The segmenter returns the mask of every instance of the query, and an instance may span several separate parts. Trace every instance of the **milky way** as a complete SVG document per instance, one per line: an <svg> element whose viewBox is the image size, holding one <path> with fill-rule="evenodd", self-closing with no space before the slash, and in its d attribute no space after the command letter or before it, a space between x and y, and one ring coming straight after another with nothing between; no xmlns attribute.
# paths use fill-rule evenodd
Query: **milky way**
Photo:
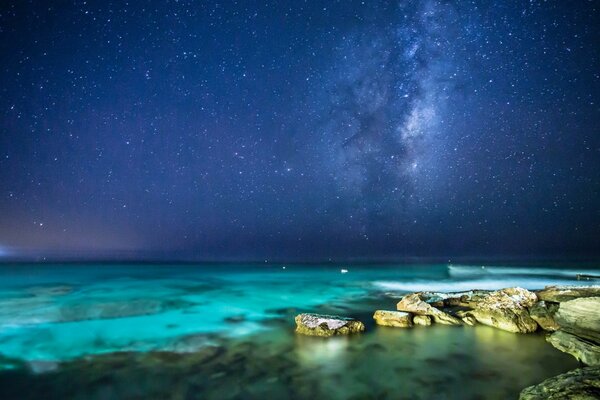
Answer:
<svg viewBox="0 0 600 400"><path fill-rule="evenodd" d="M0 6L0 91L0 256L63 258L67 257L164 258L204 260L327 259L392 259L411 256L451 257L585 257L598 255L600 233L599 28L598 7L592 2L532 1L512 4L490 1L425 1L227 2L155 1L115 4L96 0L52 3L7 1Z"/></svg>

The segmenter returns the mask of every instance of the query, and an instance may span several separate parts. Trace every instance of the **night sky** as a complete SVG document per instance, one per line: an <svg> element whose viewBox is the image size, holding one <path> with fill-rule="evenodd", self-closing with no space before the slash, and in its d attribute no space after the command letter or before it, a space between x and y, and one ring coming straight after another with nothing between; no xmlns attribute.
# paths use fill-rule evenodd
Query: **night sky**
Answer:
<svg viewBox="0 0 600 400"><path fill-rule="evenodd" d="M6 1L0 7L0 257L244 260L392 259L412 256L559 257L600 256L600 16L596 1L270 1Z"/></svg>

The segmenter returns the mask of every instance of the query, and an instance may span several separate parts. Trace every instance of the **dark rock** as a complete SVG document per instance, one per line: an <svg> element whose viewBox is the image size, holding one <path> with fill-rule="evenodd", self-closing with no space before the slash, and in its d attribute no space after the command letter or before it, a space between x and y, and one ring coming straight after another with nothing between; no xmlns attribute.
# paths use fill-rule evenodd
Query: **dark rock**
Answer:
<svg viewBox="0 0 600 400"><path fill-rule="evenodd" d="M600 398L600 367L587 367L578 369L547 379L539 384L528 387L521 392L519 400L564 400L568 399L575 400L591 400Z"/></svg>
<svg viewBox="0 0 600 400"><path fill-rule="evenodd" d="M554 303L547 303L544 301L538 301L534 306L530 308L529 312L531 317L536 321L543 330L548 331L555 331L560 328L554 318L554 316L558 309L558 305Z"/></svg>

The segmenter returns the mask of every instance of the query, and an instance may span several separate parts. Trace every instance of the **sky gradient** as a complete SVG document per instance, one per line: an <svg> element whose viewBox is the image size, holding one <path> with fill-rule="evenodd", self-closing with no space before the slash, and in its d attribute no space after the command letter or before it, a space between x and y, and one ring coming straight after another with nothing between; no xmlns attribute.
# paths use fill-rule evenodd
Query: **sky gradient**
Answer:
<svg viewBox="0 0 600 400"><path fill-rule="evenodd" d="M0 12L0 257L103 258L218 260L393 258L416 256L580 257L600 255L600 20L596 2L533 1L525 2L469 1L232 1L220 2L166 1L122 2L60 1L2 1Z"/></svg>

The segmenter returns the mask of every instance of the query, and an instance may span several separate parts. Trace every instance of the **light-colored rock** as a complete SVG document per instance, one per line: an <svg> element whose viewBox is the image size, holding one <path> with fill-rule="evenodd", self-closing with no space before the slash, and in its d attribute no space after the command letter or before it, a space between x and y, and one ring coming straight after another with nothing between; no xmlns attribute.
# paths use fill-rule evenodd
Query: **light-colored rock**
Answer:
<svg viewBox="0 0 600 400"><path fill-rule="evenodd" d="M600 365L600 346L594 343L570 333L559 330L547 337L547 341L553 345L553 346L562 351L572 355L578 360L587 365L594 365L592 366Z"/></svg>
<svg viewBox="0 0 600 400"><path fill-rule="evenodd" d="M530 308L529 313L532 319L536 321L543 330L548 331L555 331L559 329L559 326L555 320L554 316L558 309L558 305L554 303L547 303L544 301L539 301L534 305Z"/></svg>
<svg viewBox="0 0 600 400"><path fill-rule="evenodd" d="M477 323L477 319L472 315L468 314L461 318L464 323L470 326L475 326Z"/></svg>
<svg viewBox="0 0 600 400"><path fill-rule="evenodd" d="M584 339L594 342L600 346L600 297L588 297L586 298L580 298L560 303L559 308L554 317L555 321L559 325L561 330L574 334Z"/></svg>
<svg viewBox="0 0 600 400"><path fill-rule="evenodd" d="M469 313L480 323L511 332L518 333L528 333L536 331L538 326L536 321L532 319L529 313L528 308L534 305L537 301L536 295L528 290L516 287L504 289L493 292L477 303L477 307Z"/></svg>
<svg viewBox="0 0 600 400"><path fill-rule="evenodd" d="M426 315L415 315L413 319L413 323L416 325L426 326L430 326L432 322L431 319L431 317Z"/></svg>
<svg viewBox="0 0 600 400"><path fill-rule="evenodd" d="M327 337L337 335L345 335L364 331L365 327L363 323L355 319L335 316L315 314L300 314L295 317L296 327L296 332L304 335L319 336Z"/></svg>
<svg viewBox="0 0 600 400"><path fill-rule="evenodd" d="M461 325L462 323L459 319L451 315L432 306L421 298L421 293L413 293L403 297L397 305L398 310L412 313L418 315L426 315L431 316L436 323L451 325Z"/></svg>
<svg viewBox="0 0 600 400"><path fill-rule="evenodd" d="M539 384L528 387L521 392L519 400L591 400L600 398L600 367L588 367L578 369L547 379Z"/></svg>
<svg viewBox="0 0 600 400"><path fill-rule="evenodd" d="M413 325L412 315L406 312L398 311L377 310L374 314L373 318L378 325L388 326L395 327L412 327Z"/></svg>
<svg viewBox="0 0 600 400"><path fill-rule="evenodd" d="M478 323L477 322L476 318L472 315L471 315L469 311L465 310L461 310L457 312L456 311L456 316L460 318L465 324L470 326L474 326Z"/></svg>
<svg viewBox="0 0 600 400"><path fill-rule="evenodd" d="M543 289L535 292L539 299L548 302L563 302L579 298L588 297L600 297L600 285L592 285L590 286L548 286Z"/></svg>
<svg viewBox="0 0 600 400"><path fill-rule="evenodd" d="M424 301L435 307L448 307L457 306L474 308L477 303L492 292L488 290L469 290L471 291L451 292L446 293L442 292L419 292L420 298Z"/></svg>

